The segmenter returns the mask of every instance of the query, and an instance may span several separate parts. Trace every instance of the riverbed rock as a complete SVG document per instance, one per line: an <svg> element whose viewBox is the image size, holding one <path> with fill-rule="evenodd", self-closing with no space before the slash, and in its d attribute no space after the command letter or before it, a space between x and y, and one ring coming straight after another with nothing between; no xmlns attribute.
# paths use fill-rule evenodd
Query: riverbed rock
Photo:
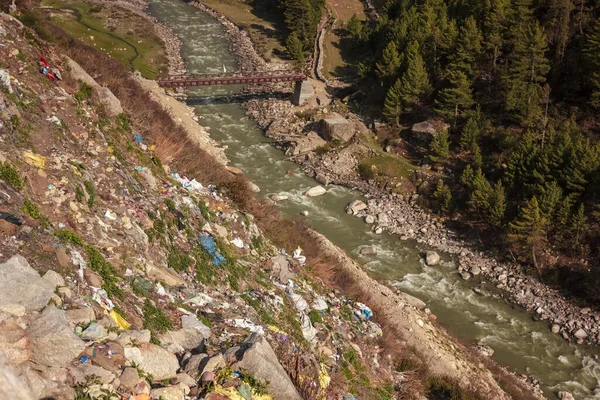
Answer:
<svg viewBox="0 0 600 400"><path fill-rule="evenodd" d="M575 400L575 397L569 392L563 391L558 392L558 394L559 400Z"/></svg>
<svg viewBox="0 0 600 400"><path fill-rule="evenodd" d="M286 372L280 364L276 355L265 337L261 335L253 333L248 337L238 346L232 348L229 352L234 354L238 361L234 365L238 368L242 368L246 370L256 378L266 380L269 384L269 392L274 399L301 400L302 398L289 378Z"/></svg>
<svg viewBox="0 0 600 400"><path fill-rule="evenodd" d="M556 324L553 324L551 328L552 333L556 333L555 334L559 333L560 329L560 325Z"/></svg>
<svg viewBox="0 0 600 400"><path fill-rule="evenodd" d="M587 307L583 308L580 311L581 314L586 315L590 313L591 312L591 308Z"/></svg>
<svg viewBox="0 0 600 400"><path fill-rule="evenodd" d="M430 142L434 137L443 132L449 129L450 125L442 121L438 120L427 120L422 122L414 124L411 129L413 137L418 140L424 142Z"/></svg>
<svg viewBox="0 0 600 400"><path fill-rule="evenodd" d="M369 224L373 224L375 221L375 217L371 215L367 215L365 218L365 223Z"/></svg>
<svg viewBox="0 0 600 400"><path fill-rule="evenodd" d="M428 266L432 266L437 265L440 261L440 257L438 253L434 251L426 251L425 256L425 261Z"/></svg>
<svg viewBox="0 0 600 400"><path fill-rule="evenodd" d="M309 197L315 197L323 195L328 191L323 187L319 185L319 186L314 187L305 192L305 195Z"/></svg>
<svg viewBox="0 0 600 400"><path fill-rule="evenodd" d="M287 195L281 194L275 194L270 196L271 200L275 201L273 202L277 202L281 201L286 200L289 198Z"/></svg>
<svg viewBox="0 0 600 400"><path fill-rule="evenodd" d="M348 214L355 215L359 213L361 211L365 210L367 207L366 203L360 200L353 200L346 208L346 213Z"/></svg>
<svg viewBox="0 0 600 400"><path fill-rule="evenodd" d="M460 272L461 277L465 280L467 280L471 278L471 274L470 273L466 271L461 271L463 272Z"/></svg>
<svg viewBox="0 0 600 400"><path fill-rule="evenodd" d="M184 400L184 391L178 385L169 387L154 389L151 392L151 399L156 400Z"/></svg>
<svg viewBox="0 0 600 400"><path fill-rule="evenodd" d="M335 113L330 118L320 120L319 134L322 138L329 141L333 140L337 140L342 142L346 142L354 136L355 132L355 126L351 121Z"/></svg>
<svg viewBox="0 0 600 400"><path fill-rule="evenodd" d="M126 359L137 364L141 370L151 375L154 379L159 380L169 379L175 377L179 366L178 360L175 355L159 346L149 343L143 344L136 347L125 347L125 355Z"/></svg>
<svg viewBox="0 0 600 400"><path fill-rule="evenodd" d="M482 343L478 343L476 347L475 348L478 353L485 357L491 357L494 353L495 351L490 347Z"/></svg>
<svg viewBox="0 0 600 400"><path fill-rule="evenodd" d="M376 255L377 253L377 249L376 247L371 245L372 246L365 246L360 248L359 253L362 255Z"/></svg>
<svg viewBox="0 0 600 400"><path fill-rule="evenodd" d="M291 155L295 155L304 154L313 151L320 147L324 146L328 143L323 139L315 132L311 131L308 134L297 141L293 151Z"/></svg>
<svg viewBox="0 0 600 400"><path fill-rule="evenodd" d="M65 312L50 305L42 312L38 318L33 321L27 330L31 345L31 360L40 365L58 367L64 366L76 357L82 352L85 347L85 343L78 337L74 333L71 329L67 320Z"/></svg>
<svg viewBox="0 0 600 400"><path fill-rule="evenodd" d="M399 296L404 300L411 306L417 309L422 310L426 308L427 306L425 302L409 294L402 292L398 292Z"/></svg>
<svg viewBox="0 0 600 400"><path fill-rule="evenodd" d="M580 339L584 339L588 336L587 332L583 329L578 329L574 334L575 338Z"/></svg>
<svg viewBox="0 0 600 400"><path fill-rule="evenodd" d="M479 275L481 272L481 271L480 267L476 266L472 266L470 270L471 274L475 276Z"/></svg>
<svg viewBox="0 0 600 400"><path fill-rule="evenodd" d="M243 175L243 170L237 167L231 166L226 166L225 169L234 175L240 176Z"/></svg>
<svg viewBox="0 0 600 400"><path fill-rule="evenodd" d="M5 262L0 264L0 306L15 304L23 306L27 311L34 310L39 310L48 304L48 302L53 295L56 287L55 283L42 278L29 264L25 258L20 255L15 255ZM15 297L14 288L19 288L19 295Z"/></svg>

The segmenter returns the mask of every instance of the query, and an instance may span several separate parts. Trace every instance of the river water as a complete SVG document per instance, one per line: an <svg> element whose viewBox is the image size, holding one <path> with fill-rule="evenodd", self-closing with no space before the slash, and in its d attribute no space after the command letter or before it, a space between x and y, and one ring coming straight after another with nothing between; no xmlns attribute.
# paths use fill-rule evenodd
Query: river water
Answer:
<svg viewBox="0 0 600 400"><path fill-rule="evenodd" d="M540 380L548 398L555 398L558 391L563 390L573 393L577 399L600 399L600 389L594 390L600 383L600 364L596 359L600 351L594 348L569 344L550 331L546 322L535 322L527 312L498 300L476 294L470 289L479 283L476 276L468 281L462 280L451 265L452 261L447 257L443 266L427 267L420 260L415 243L402 241L388 234L376 235L369 231L369 226L357 218L345 214L344 209L349 202L360 197L359 193L340 187L330 187L324 196L309 198L302 194L317 183L302 172L297 165L285 160L282 152L274 148L258 127L245 116L245 111L237 104L220 101L220 96L237 91L241 87L228 86L190 89L188 94L202 125L209 129L212 138L228 147L226 152L231 164L244 170L246 176L261 188L261 195L284 194L290 198L277 204L286 216L297 218L302 211L308 211L307 222L357 260L377 279L391 281L402 290L424 300L441 323L455 336L468 343L483 342L495 350L493 358L517 373L524 373ZM188 73L206 73L236 70L236 60L228 49L226 30L215 19L188 4L175 0L150 0L148 12L172 29L183 42L182 54ZM378 251L376 256L361 256L358 249L366 245L375 245Z"/></svg>

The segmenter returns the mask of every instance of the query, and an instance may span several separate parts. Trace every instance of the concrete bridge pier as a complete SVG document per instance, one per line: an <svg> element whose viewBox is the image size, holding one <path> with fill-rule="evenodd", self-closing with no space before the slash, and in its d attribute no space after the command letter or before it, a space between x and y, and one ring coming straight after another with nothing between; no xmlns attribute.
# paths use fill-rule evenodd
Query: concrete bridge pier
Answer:
<svg viewBox="0 0 600 400"><path fill-rule="evenodd" d="M292 100L292 103L297 106L301 106L308 100L314 96L314 89L312 85L308 79L304 81L295 81L295 88Z"/></svg>

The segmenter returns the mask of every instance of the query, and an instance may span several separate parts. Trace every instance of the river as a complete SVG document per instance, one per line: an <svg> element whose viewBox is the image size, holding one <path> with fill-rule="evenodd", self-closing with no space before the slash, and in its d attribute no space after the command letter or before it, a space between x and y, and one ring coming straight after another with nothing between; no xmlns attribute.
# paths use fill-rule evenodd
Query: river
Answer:
<svg viewBox="0 0 600 400"><path fill-rule="evenodd" d="M570 344L550 332L546 321L535 322L527 312L498 300L476 294L471 289L481 281L475 277L468 281L462 280L451 265L452 260L446 256L444 264L429 268L420 261L419 252L414 242L404 242L388 234L376 235L369 230L369 226L357 218L345 214L344 209L349 202L360 197L359 193L340 187L330 187L324 196L309 198L303 195L306 190L316 185L315 181L305 175L296 164L286 161L282 152L275 148L256 125L245 116L245 111L237 104L224 104L209 97L236 92L240 87L229 86L189 89L188 96L196 99L193 103L201 125L209 129L212 138L227 147L226 154L232 165L242 169L247 177L260 187L262 195L285 194L290 198L277 204L286 216L296 218L304 211L308 211L307 221L316 230L323 234L357 260L377 279L392 281L398 288L425 301L443 326L462 341L469 343L483 342L495 350L493 357L496 361L509 367L512 371L529 375L539 379L546 396L556 398L556 393L561 390L569 391L578 399L600 399L600 367L598 349L581 345ZM150 0L148 12L173 30L183 42L182 55L188 73L210 73L236 69L236 58L228 51L227 32L215 19L186 3L173 0ZM374 245L378 250L376 256L361 256L358 249L366 245Z"/></svg>

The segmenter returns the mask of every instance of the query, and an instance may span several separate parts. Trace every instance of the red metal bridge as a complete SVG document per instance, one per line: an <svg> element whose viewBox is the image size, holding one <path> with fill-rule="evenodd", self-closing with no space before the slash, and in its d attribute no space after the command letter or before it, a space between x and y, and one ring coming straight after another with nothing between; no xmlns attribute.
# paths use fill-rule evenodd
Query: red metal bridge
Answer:
<svg viewBox="0 0 600 400"><path fill-rule="evenodd" d="M282 71L246 71L226 73L212 74L182 75L170 76L166 78L157 80L160 87L181 87L202 86L225 85L276 82L302 82L308 78L305 74L284 70Z"/></svg>

